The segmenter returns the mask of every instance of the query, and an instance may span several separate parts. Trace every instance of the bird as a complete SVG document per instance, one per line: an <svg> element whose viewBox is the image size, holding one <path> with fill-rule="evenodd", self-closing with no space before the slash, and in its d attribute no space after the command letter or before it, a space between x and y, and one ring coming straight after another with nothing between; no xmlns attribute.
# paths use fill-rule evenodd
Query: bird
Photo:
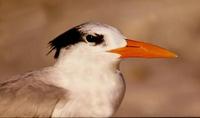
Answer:
<svg viewBox="0 0 200 118"><path fill-rule="evenodd" d="M123 99L125 92L125 81L119 67L121 60L127 58L174 58L178 56L176 54L168 50L152 44L144 42L133 40L125 37L119 30L112 26L103 23L95 22L86 22L70 29L58 36L49 42L50 50L48 54L54 52L55 63L50 66L39 69L14 76L0 83L0 116L3 117L111 117L118 109Z"/></svg>

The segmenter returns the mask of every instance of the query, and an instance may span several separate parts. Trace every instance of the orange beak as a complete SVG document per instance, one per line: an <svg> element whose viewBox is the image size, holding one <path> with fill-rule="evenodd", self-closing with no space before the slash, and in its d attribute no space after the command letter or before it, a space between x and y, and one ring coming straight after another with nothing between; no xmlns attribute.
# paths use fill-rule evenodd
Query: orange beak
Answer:
<svg viewBox="0 0 200 118"><path fill-rule="evenodd" d="M174 58L178 56L176 54L165 49L158 46L157 46L150 44L142 42L131 40L127 39L127 46L125 47L112 50L110 52L116 53L121 55L121 58L129 58L133 57L144 58Z"/></svg>

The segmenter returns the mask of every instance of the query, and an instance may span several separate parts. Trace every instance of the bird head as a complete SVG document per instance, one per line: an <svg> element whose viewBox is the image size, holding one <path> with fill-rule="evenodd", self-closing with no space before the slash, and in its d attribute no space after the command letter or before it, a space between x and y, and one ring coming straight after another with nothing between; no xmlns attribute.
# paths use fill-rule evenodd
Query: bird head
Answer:
<svg viewBox="0 0 200 118"><path fill-rule="evenodd" d="M59 56L62 50L68 50L73 49L79 47L80 49L79 48L80 53L84 54L92 54L96 55L98 53L102 53L108 55L112 55L117 58L133 58L137 57L144 58L173 58L178 56L172 52L158 46L147 43L134 40L126 38L120 31L113 27L112 26L100 23L89 22L77 26L71 29L70 29L57 37L53 40L49 42L50 46L51 46L51 50L50 52L55 49L55 58L59 58Z"/></svg>

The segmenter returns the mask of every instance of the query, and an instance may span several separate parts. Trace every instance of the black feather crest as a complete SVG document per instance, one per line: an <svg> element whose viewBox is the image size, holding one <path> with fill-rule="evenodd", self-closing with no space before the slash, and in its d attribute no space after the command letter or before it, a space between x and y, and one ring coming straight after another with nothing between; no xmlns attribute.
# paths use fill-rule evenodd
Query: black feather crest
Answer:
<svg viewBox="0 0 200 118"><path fill-rule="evenodd" d="M75 44L79 42L84 41L82 38L83 33L79 31L79 27L74 27L76 28L73 28L65 32L57 37L53 40L49 42L49 44L51 47L51 49L48 54L52 52L54 50L56 50L54 57L54 58L58 58L60 53L60 51L62 48L69 47L71 45Z"/></svg>

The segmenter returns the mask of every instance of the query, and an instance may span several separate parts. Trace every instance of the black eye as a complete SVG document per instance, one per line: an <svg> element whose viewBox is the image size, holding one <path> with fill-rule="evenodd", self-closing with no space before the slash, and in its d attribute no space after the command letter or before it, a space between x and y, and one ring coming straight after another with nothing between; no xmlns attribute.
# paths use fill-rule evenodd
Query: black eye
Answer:
<svg viewBox="0 0 200 118"><path fill-rule="evenodd" d="M88 42L95 42L96 41L96 37L92 35L87 35L86 38Z"/></svg>
<svg viewBox="0 0 200 118"><path fill-rule="evenodd" d="M87 35L86 38L87 41L90 42L95 43L95 45L96 45L100 44L104 42L104 38L103 40L104 36L99 34L95 34L95 36L91 35Z"/></svg>

